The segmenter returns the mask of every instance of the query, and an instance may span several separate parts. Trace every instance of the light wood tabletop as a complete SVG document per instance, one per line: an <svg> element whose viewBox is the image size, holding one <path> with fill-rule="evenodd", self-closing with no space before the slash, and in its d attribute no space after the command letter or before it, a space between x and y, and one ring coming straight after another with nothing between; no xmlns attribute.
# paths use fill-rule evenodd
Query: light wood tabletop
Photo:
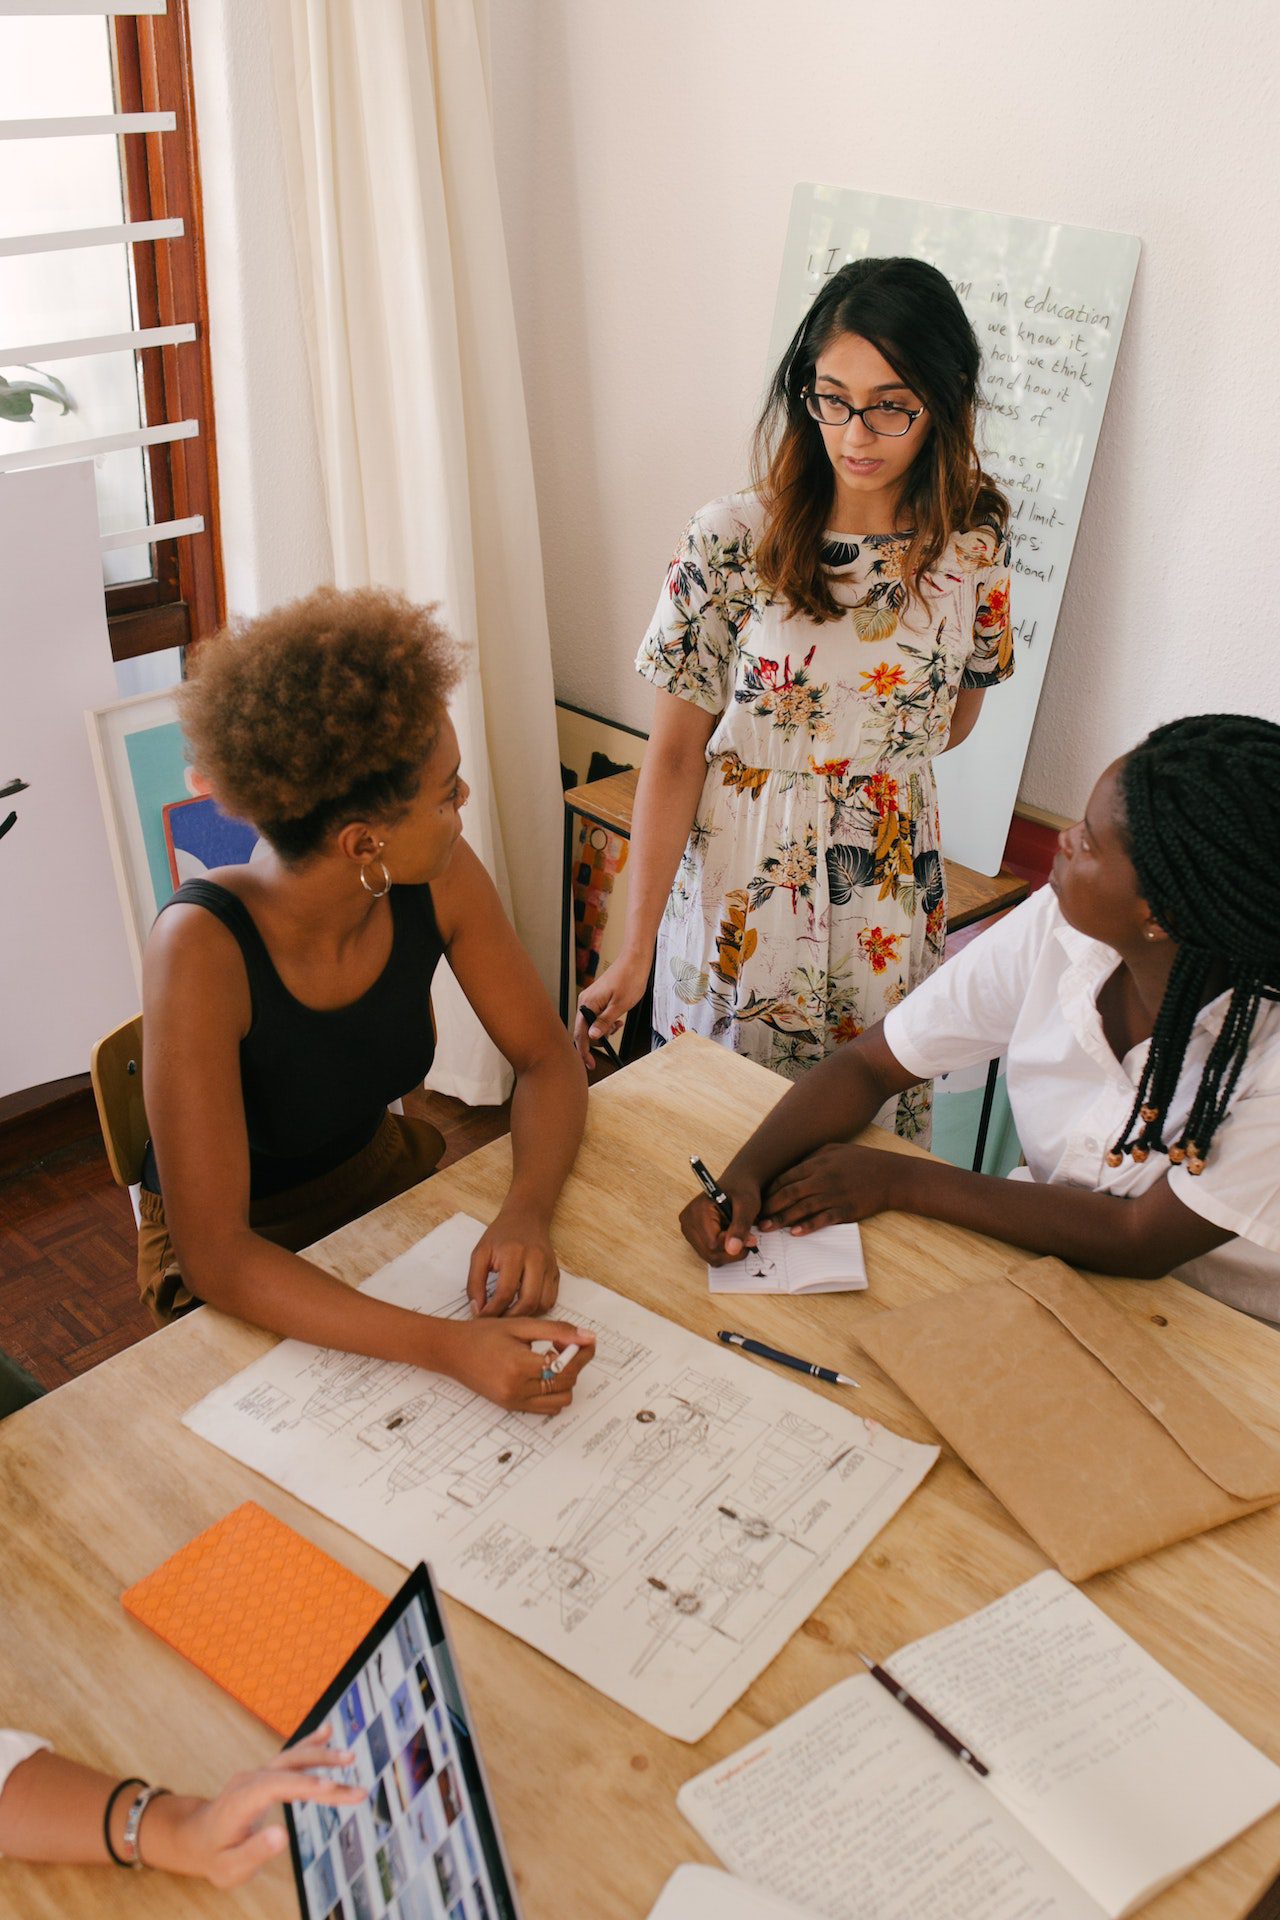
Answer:
<svg viewBox="0 0 1280 1920"><path fill-rule="evenodd" d="M566 810L584 819L603 825L624 836L629 837L639 773L639 767L632 767L615 774L566 790L563 799Z"/></svg>
<svg viewBox="0 0 1280 1920"><path fill-rule="evenodd" d="M4 1524L0 1620L0 1723L41 1731L65 1751L118 1775L136 1772L186 1790L211 1791L234 1770L263 1761L276 1746L271 1733L121 1610L119 1592L243 1499L252 1497L389 1594L404 1576L395 1564L183 1429L181 1411L269 1346L269 1337L204 1309L0 1424L0 1495ZM709 1856L674 1806L678 1786L853 1671L855 1647L880 1656L987 1603L1046 1565L1044 1557L983 1486L947 1450L929 1477L734 1708L697 1747L666 1737L474 1613L446 1603L527 1920L641 1920L676 1864ZM594 1089L585 1144L556 1216L556 1242L562 1263L711 1338L725 1311L676 1227L676 1210L691 1195L690 1151L718 1166L785 1088L776 1077L700 1039L684 1038ZM1243 1734L1280 1760L1280 1508L1262 1512L1086 1583L1091 1598ZM919 1440L936 1439L924 1419L857 1348L859 1327L887 1307L1000 1275L1028 1256L960 1230L888 1215L864 1228L870 1291L805 1299L735 1298L735 1323L766 1340L852 1368L865 1390L813 1387ZM0 1862L1 1920L103 1920L234 1914L279 1920L296 1912L288 1870L279 1864L236 1894L114 1869L38 1869ZM1106 1294L1264 1432L1280 1439L1280 1336L1173 1282L1109 1282ZM510 1143L497 1142L321 1244L315 1257L348 1281L363 1278L458 1209L489 1218L506 1186ZM1241 1920L1280 1867L1279 1811L1144 1909L1150 1920Z"/></svg>
<svg viewBox="0 0 1280 1920"><path fill-rule="evenodd" d="M1027 879L1002 867L994 876L984 875L944 857L947 892L947 932L955 932L1019 904L1030 892Z"/></svg>

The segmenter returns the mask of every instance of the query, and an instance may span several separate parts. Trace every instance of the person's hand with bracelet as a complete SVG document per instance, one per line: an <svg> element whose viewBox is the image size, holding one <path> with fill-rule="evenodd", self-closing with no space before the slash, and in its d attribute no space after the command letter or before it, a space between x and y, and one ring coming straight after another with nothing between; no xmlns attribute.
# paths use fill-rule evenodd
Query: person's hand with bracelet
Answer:
<svg viewBox="0 0 1280 1920"><path fill-rule="evenodd" d="M350 1764L352 1755L326 1745L331 1729L325 1726L260 1769L235 1775L213 1800L178 1795L133 1777L113 1784L102 1774L47 1751L34 1754L14 1768L0 1796L0 1853L17 1860L89 1864L111 1859L124 1868L143 1867L203 1878L222 1888L240 1885L287 1847L283 1824L260 1825L270 1810L288 1801L310 1800L344 1808L362 1802L365 1789L322 1776L313 1769L340 1769Z"/></svg>

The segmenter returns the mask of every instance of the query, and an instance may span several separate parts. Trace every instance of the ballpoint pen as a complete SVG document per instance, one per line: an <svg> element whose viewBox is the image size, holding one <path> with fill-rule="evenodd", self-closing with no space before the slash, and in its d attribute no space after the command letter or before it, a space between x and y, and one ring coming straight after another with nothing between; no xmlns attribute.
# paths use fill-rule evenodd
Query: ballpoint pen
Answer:
<svg viewBox="0 0 1280 1920"><path fill-rule="evenodd" d="M690 1163L699 1181L718 1212L723 1227L727 1228L732 1220L733 1210L730 1198L714 1179L701 1159L696 1155L690 1155Z"/></svg>
<svg viewBox="0 0 1280 1920"><path fill-rule="evenodd" d="M833 1384L856 1387L860 1384L854 1379L839 1372L804 1360L737 1333L721 1329L717 1336L720 1341L748 1353Z"/></svg>
<svg viewBox="0 0 1280 1920"><path fill-rule="evenodd" d="M882 1667L860 1652L856 1655L867 1668L871 1675L909 1711L923 1723L935 1737L976 1774L985 1778L990 1771L969 1748Z"/></svg>

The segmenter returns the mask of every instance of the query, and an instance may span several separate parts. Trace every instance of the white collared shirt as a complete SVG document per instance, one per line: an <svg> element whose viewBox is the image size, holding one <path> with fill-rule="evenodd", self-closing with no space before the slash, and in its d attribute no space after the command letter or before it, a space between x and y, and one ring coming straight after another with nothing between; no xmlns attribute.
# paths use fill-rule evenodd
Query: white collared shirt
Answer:
<svg viewBox="0 0 1280 1920"><path fill-rule="evenodd" d="M38 1751L49 1750L49 1742L31 1734L0 1729L0 1794L4 1789L5 1784L15 1768Z"/></svg>
<svg viewBox="0 0 1280 1920"><path fill-rule="evenodd" d="M1180 1203L1238 1238L1176 1270L1178 1277L1242 1310L1280 1326L1280 1003L1263 1001L1231 1104L1200 1176L1154 1152L1143 1164L1128 1156L1114 1169L1105 1159L1128 1119L1150 1042L1144 1040L1119 1061L1106 1041L1096 1003L1102 985L1119 964L1116 951L1068 926L1052 889L1045 887L962 950L888 1013L883 1028L889 1048L905 1069L925 1079L1006 1053L1008 1094L1026 1165L1021 1178L1132 1196L1167 1178ZM1195 1023L1165 1129L1166 1138L1176 1140L1185 1122L1210 1048L1221 1026L1230 995L1223 993L1201 1010Z"/></svg>

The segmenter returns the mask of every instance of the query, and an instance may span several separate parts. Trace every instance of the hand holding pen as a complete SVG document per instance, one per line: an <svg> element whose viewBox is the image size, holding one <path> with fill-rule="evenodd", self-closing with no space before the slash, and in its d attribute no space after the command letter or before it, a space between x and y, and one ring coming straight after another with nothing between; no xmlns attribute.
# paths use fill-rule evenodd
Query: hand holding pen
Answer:
<svg viewBox="0 0 1280 1920"><path fill-rule="evenodd" d="M686 1205L680 1216L681 1230L694 1249L712 1266L719 1266L741 1258L746 1246L755 1244L754 1228L760 1209L761 1197L759 1187L748 1179L735 1178L729 1189L716 1181L698 1156L690 1155L691 1164L705 1195L700 1195Z"/></svg>

